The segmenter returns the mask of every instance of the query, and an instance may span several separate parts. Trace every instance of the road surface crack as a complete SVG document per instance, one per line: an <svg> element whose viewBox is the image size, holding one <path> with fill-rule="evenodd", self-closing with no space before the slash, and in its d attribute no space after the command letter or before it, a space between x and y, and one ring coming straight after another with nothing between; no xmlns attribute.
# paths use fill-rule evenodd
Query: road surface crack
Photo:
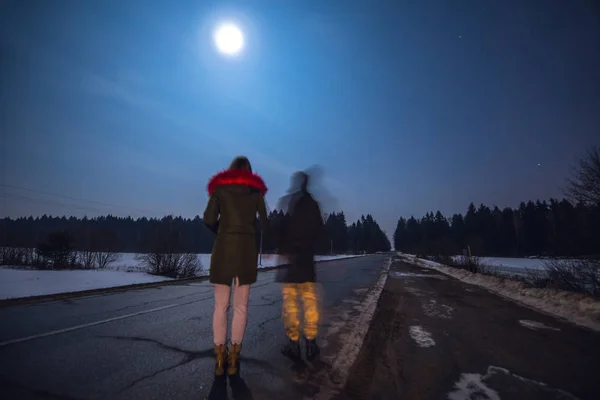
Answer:
<svg viewBox="0 0 600 400"><path fill-rule="evenodd" d="M134 342L148 342L168 351L175 352L183 355L183 359L177 363L160 369L150 374L141 377L133 381L114 395L120 394L132 388L138 384L149 379L151 379L164 372L167 372L201 358L206 358L214 356L213 348L199 351L195 351L183 349L163 343L155 339L140 337L116 336L99 336L99 338L112 339ZM269 363L265 361L251 358L242 357L242 363L252 363L264 369L277 376L281 376L281 371L274 367Z"/></svg>
<svg viewBox="0 0 600 400"><path fill-rule="evenodd" d="M281 296L278 296L278 299L274 300L269 299L267 296L261 296L261 300L262 300L267 303L259 304L250 304L251 307L268 307L273 306L278 303L280 303L283 301L282 300Z"/></svg>
<svg viewBox="0 0 600 400"><path fill-rule="evenodd" d="M279 315L278 316L268 319L262 322L258 325L258 329L263 330L265 325L270 322L282 318Z"/></svg>
<svg viewBox="0 0 600 400"><path fill-rule="evenodd" d="M213 356L213 350L209 349L200 351L187 350L166 344L154 339L139 337L113 336L100 336L100 338L104 338L136 342L148 342L168 351L179 353L183 356L182 360L175 364L158 370L148 375L143 376L135 380L123 389L118 392L117 394L124 392L130 389L141 382L155 377L160 374L184 365L189 363L197 359L209 357Z"/></svg>

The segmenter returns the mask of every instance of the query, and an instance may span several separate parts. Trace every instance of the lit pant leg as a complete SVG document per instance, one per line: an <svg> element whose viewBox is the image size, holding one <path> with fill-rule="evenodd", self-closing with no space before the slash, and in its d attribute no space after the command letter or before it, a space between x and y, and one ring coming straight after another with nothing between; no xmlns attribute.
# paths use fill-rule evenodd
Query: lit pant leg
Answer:
<svg viewBox="0 0 600 400"><path fill-rule="evenodd" d="M291 340L298 341L299 339L299 326L297 297L298 293L297 284L290 283L286 283L282 285L283 305L283 312L282 317L284 324L286 334Z"/></svg>
<svg viewBox="0 0 600 400"><path fill-rule="evenodd" d="M231 344L241 344L243 339L247 323L247 315L250 285L239 285L239 279L236 277L236 282L233 299L234 313L232 323Z"/></svg>
<svg viewBox="0 0 600 400"><path fill-rule="evenodd" d="M227 312L229 307L231 286L219 284L214 284L214 302L213 329L214 345L222 345L226 343L227 327Z"/></svg>
<svg viewBox="0 0 600 400"><path fill-rule="evenodd" d="M309 340L315 339L318 332L318 328L319 314L317 301L316 284L315 282L306 282L299 285L301 298L302 298L304 313L304 325L303 325L305 337Z"/></svg>

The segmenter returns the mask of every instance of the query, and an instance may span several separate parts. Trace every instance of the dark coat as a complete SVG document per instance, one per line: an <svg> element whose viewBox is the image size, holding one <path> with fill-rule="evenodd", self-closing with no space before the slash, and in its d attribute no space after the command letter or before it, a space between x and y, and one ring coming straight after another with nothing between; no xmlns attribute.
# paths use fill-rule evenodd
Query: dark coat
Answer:
<svg viewBox="0 0 600 400"><path fill-rule="evenodd" d="M289 258L289 264L279 270L276 277L276 281L284 283L300 283L316 281L315 255L319 241L324 231L324 225L319 205L307 191L303 189L289 196L289 208L278 231L278 239L279 253Z"/></svg>
<svg viewBox="0 0 600 400"><path fill-rule="evenodd" d="M212 177L208 184L209 200L203 215L204 222L216 235L213 246L210 267L210 283L231 285L234 278L238 277L241 286L255 283L257 276L257 261L258 255L257 240L256 215L259 214L262 231L266 231L268 227L268 222L264 197L267 189L262 179L257 175L245 170L226 170Z"/></svg>

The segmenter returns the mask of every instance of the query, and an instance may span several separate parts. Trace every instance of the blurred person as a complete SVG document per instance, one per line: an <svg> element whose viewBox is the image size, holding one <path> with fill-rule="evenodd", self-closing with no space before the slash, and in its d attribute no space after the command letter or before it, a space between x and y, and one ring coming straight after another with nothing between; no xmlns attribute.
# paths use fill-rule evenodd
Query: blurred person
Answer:
<svg viewBox="0 0 600 400"><path fill-rule="evenodd" d="M262 178L253 172L249 161L246 157L240 156L233 160L228 170L222 171L211 178L207 187L209 198L203 217L204 222L216 235L212 250L210 266L210 281L214 286L214 302L213 328L215 351L215 376L223 376L227 368L227 375L236 375L239 370L239 360L242 342L247 322L247 314L250 285L257 281L257 244L256 216L258 212L263 232L267 229L268 222L264 196L268 190ZM228 324L227 318L232 284L234 284L233 305L234 309L229 350L226 346L226 340Z"/></svg>
<svg viewBox="0 0 600 400"><path fill-rule="evenodd" d="M312 196L318 203L323 214L328 214L331 212L340 210L340 205L338 201L330 192L327 188L325 175L323 167L319 165L313 165L305 170L306 174L310 177L308 189Z"/></svg>
<svg viewBox="0 0 600 400"><path fill-rule="evenodd" d="M303 307L303 333L306 343L306 359L313 360L319 352L316 340L318 330L319 314L317 302L315 256L320 237L324 230L324 225L319 204L308 191L309 175L304 172L297 172L292 176L291 185L288 194L281 199L278 207L284 211L285 216L281 224L278 228L278 251L287 261L286 266L279 270L276 280L282 284L283 306L282 318L288 340L282 351L286 356L298 359L301 357L300 339L299 296Z"/></svg>

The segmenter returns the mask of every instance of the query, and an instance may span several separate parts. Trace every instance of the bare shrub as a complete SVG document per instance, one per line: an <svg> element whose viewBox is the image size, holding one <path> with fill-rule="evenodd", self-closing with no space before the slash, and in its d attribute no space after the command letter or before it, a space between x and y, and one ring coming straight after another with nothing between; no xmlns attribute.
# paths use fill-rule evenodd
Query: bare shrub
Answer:
<svg viewBox="0 0 600 400"><path fill-rule="evenodd" d="M71 268L76 265L76 257L73 257L73 238L69 231L57 231L49 234L43 242L39 243L36 250L40 258L44 260L42 267L52 269Z"/></svg>
<svg viewBox="0 0 600 400"><path fill-rule="evenodd" d="M154 275L161 275L165 269L167 254L156 252L152 253L142 253L136 254L135 259L137 261L143 266L147 273Z"/></svg>
<svg viewBox="0 0 600 400"><path fill-rule="evenodd" d="M202 267L199 259L196 254L188 253L182 254L177 254L176 266L175 268L178 272L177 278L191 278L199 275L201 271Z"/></svg>
<svg viewBox="0 0 600 400"><path fill-rule="evenodd" d="M189 278L199 276L202 267L199 259L197 255L192 253L165 253L156 252L152 253L137 254L135 259L141 263L149 274L163 276L173 278Z"/></svg>
<svg viewBox="0 0 600 400"><path fill-rule="evenodd" d="M120 255L118 253L103 251L99 252L96 252L96 262L97 268L101 269L105 269L107 267L111 264L118 261L120 259Z"/></svg>
<svg viewBox="0 0 600 400"><path fill-rule="evenodd" d="M0 250L0 265L15 266L21 266L25 265L25 249L21 248L6 247L2 247Z"/></svg>
<svg viewBox="0 0 600 400"><path fill-rule="evenodd" d="M546 287L549 287L561 290L584 293L591 295L595 297L600 297L600 260L552 260L545 263L546 271Z"/></svg>
<svg viewBox="0 0 600 400"><path fill-rule="evenodd" d="M0 265L27 267L39 267L44 265L45 261L37 252L35 248L18 248L2 247L0 250Z"/></svg>
<svg viewBox="0 0 600 400"><path fill-rule="evenodd" d="M595 206L600 206L600 146L593 146L587 149L586 155L580 159L577 165L572 168L571 178L567 180L567 187L564 191L573 202L578 203Z"/></svg>
<svg viewBox="0 0 600 400"><path fill-rule="evenodd" d="M527 287L534 288L545 288L549 287L549 277L546 271L542 270L538 270L532 269L534 270L527 270L527 273L525 277L522 277L522 281L524 282Z"/></svg>
<svg viewBox="0 0 600 400"><path fill-rule="evenodd" d="M498 275L497 271L492 267L488 265L483 263L478 257L474 256L458 256L436 255L438 256L428 257L428 258L434 261L448 266L466 270L473 273L478 273L490 275Z"/></svg>
<svg viewBox="0 0 600 400"><path fill-rule="evenodd" d="M77 253L79 263L83 269L95 269L96 267L96 253L88 250L84 250Z"/></svg>
<svg viewBox="0 0 600 400"><path fill-rule="evenodd" d="M36 268L42 268L45 264L45 260L40 255L35 248L24 248L24 266L30 266Z"/></svg>

